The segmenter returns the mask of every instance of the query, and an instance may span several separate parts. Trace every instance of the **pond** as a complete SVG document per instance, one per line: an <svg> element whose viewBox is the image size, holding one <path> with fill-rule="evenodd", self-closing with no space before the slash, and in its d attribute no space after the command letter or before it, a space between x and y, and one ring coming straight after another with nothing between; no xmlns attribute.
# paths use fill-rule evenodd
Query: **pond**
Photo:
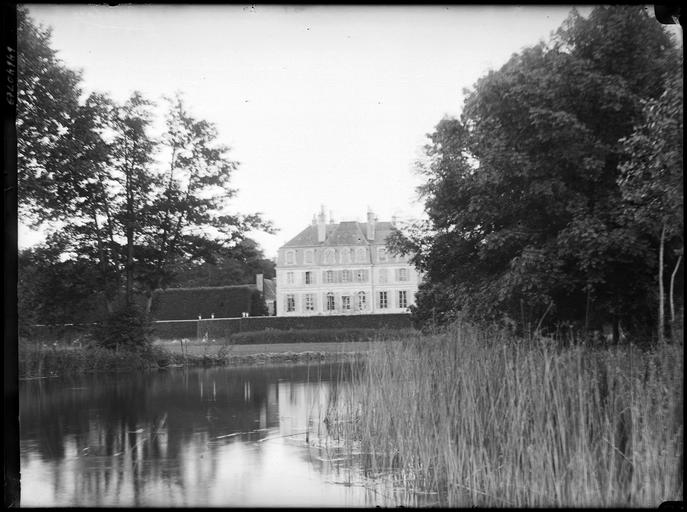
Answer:
<svg viewBox="0 0 687 512"><path fill-rule="evenodd" d="M337 391L337 383L346 377L346 366L332 363L243 368L178 369L140 374L98 375L21 382L20 390L20 442L21 506L120 506L125 507L168 506L191 507L214 506L390 506L419 504L416 498L408 495L388 478L370 479L356 454L328 439L322 424L330 397Z"/></svg>

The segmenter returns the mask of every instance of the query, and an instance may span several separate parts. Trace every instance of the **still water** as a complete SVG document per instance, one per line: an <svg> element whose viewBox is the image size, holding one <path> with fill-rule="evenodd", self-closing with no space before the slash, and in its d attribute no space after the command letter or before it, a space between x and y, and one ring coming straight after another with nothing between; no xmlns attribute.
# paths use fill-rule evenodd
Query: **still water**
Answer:
<svg viewBox="0 0 687 512"><path fill-rule="evenodd" d="M327 404L337 390L337 382L344 378L345 368L334 363L251 368L180 369L150 373L24 381L20 387L20 461L22 506L186 506L387 506L419 504L390 481L368 478L355 452L338 446L327 434L323 425Z"/></svg>

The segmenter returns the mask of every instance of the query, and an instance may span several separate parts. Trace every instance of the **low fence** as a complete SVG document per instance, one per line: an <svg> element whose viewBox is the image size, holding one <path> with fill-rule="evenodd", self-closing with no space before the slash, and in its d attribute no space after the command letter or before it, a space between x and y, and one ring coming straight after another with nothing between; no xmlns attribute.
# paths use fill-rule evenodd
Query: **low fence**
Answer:
<svg viewBox="0 0 687 512"><path fill-rule="evenodd" d="M286 317L251 317L179 320L162 320L153 322L153 336L162 339L227 339L234 333L273 330L285 331L292 330L348 329L410 329L412 325L409 314L368 314L366 315ZM37 341L71 343L79 340L91 330L95 324L81 325L69 325L51 326L45 325L31 326L31 339Z"/></svg>

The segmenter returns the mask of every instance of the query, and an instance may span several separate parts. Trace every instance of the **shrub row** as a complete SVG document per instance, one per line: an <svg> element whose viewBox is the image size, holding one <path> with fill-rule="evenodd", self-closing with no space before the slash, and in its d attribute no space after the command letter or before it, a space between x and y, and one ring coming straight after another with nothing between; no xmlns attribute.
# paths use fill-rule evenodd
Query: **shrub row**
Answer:
<svg viewBox="0 0 687 512"><path fill-rule="evenodd" d="M411 329L412 325L408 314L372 314L366 315L291 317L275 317L261 316L242 318L220 318L197 321L173 321L155 322L152 327L153 336L160 339L189 339L206 338L220 340L227 340L235 333L271 331L312 331L348 330L354 333L366 329L371 330L389 329L394 330ZM75 325L73 326L40 326L32 328L31 339L36 341L59 342L69 344L87 339L93 325ZM323 333L312 334L316 336Z"/></svg>
<svg viewBox="0 0 687 512"><path fill-rule="evenodd" d="M207 335L211 338L227 338L231 335L240 332L271 330L303 330L326 329L406 329L412 327L409 314L370 314L366 315L343 315L321 316L287 317L263 317L229 318L200 321L200 337Z"/></svg>
<svg viewBox="0 0 687 512"><path fill-rule="evenodd" d="M99 347L70 348L48 347L41 344L20 343L18 354L18 373L20 378L42 377L56 375L70 375L95 372L107 372L130 371L157 368L160 362L169 358L165 351L157 347L153 347L149 350L137 352L124 350L116 351Z"/></svg>
<svg viewBox="0 0 687 512"><path fill-rule="evenodd" d="M270 330L234 333L227 339L231 344L243 345L293 343L340 342L346 342L380 340L392 340L410 337L414 332L410 329L384 329L362 328L350 328L346 329L306 329L282 330Z"/></svg>

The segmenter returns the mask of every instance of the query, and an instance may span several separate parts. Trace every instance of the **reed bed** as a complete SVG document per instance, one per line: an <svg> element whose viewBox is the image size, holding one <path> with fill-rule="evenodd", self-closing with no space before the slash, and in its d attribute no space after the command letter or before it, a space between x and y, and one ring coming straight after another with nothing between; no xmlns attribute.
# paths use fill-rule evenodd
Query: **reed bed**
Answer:
<svg viewBox="0 0 687 512"><path fill-rule="evenodd" d="M340 382L327 413L328 434L365 455L364 466L369 475L393 474L397 486L420 493L436 495L440 506L500 506L528 507L553 506L655 507L666 500L683 500L683 343L643 350L631 345L601 348L576 345L562 347L544 339L525 342L478 331L463 324L448 333L383 344L371 352L364 365L357 365L350 380Z"/></svg>
<svg viewBox="0 0 687 512"><path fill-rule="evenodd" d="M18 374L20 379L27 379L70 375L87 373L136 371L157 368L159 359L170 359L166 352L154 346L147 351L114 350L92 346L76 348L36 343L20 342L18 349Z"/></svg>

